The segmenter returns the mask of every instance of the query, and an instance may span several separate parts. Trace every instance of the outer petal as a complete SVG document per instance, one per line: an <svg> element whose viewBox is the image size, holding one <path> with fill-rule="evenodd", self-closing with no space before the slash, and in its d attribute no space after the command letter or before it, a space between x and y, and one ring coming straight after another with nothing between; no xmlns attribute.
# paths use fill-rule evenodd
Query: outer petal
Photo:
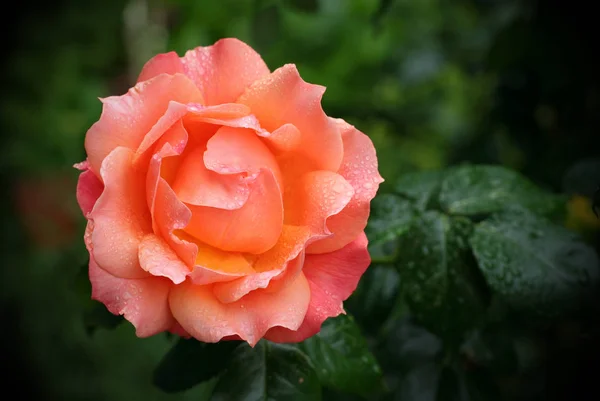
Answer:
<svg viewBox="0 0 600 401"><path fill-rule="evenodd" d="M363 232L355 241L332 253L306 256L303 272L309 282L311 294L311 300L306 317L300 328L296 331L280 327L271 328L264 338L277 342L299 342L319 332L322 324L329 317L333 317L343 313L343 301L347 299L356 288L360 278L370 264L370 258L367 248L368 241Z"/></svg>
<svg viewBox="0 0 600 401"><path fill-rule="evenodd" d="M243 252L258 254L265 252L275 245L280 235L283 224L283 206L278 185L272 173L268 170L261 170L253 184L247 201L241 209L229 210L189 205L192 215L191 221L184 231L203 242L212 246L226 251Z"/></svg>
<svg viewBox="0 0 600 401"><path fill-rule="evenodd" d="M344 157L338 174L342 175L354 188L354 195L346 207L339 213L328 218L326 225L334 235L311 244L307 249L307 253L324 253L336 250L351 242L363 231L366 226L370 211L370 202L376 195L379 185L383 180L378 171L378 166L375 149L370 139L364 134L344 121L339 119L334 120L341 130L344 146Z"/></svg>
<svg viewBox="0 0 600 401"><path fill-rule="evenodd" d="M146 63L142 69L137 81L139 83L150 79L162 74L166 74L173 75L179 73L184 74L184 69L180 59L176 52L173 51L155 56Z"/></svg>
<svg viewBox="0 0 600 401"><path fill-rule="evenodd" d="M87 217L92 210L96 202L102 193L104 186L102 183L93 172L89 170L85 170L80 174L77 185L77 200L83 214Z"/></svg>
<svg viewBox="0 0 600 401"><path fill-rule="evenodd" d="M176 319L187 332L200 341L209 342L217 342L227 336L237 335L253 347L271 327L279 326L294 330L298 328L304 319L310 298L309 287L305 278L301 273L292 284L278 292L272 293L257 291L251 293L236 302L225 304L218 301L213 294L210 286L197 286L188 281L174 288L171 293L170 300L171 309Z"/></svg>
<svg viewBox="0 0 600 401"><path fill-rule="evenodd" d="M119 147L111 152L104 160L100 172L105 184L105 188L88 217L94 222L91 238L92 253L98 265L117 277L131 278L147 277L148 273L141 269L138 258L138 247L142 238L151 231L151 222L145 197L145 182L144 175L132 167L133 151L127 148Z"/></svg>
<svg viewBox="0 0 600 401"><path fill-rule="evenodd" d="M314 236L322 237L330 235L325 223L328 217L338 213L346 206L354 194L352 186L339 174L327 171L314 171L304 175L297 181L292 189L287 193L285 198L286 224L299 225L309 227Z"/></svg>
<svg viewBox="0 0 600 401"><path fill-rule="evenodd" d="M320 102L324 91L323 87L309 84L302 80L294 65L286 65L250 86L238 100L238 102L249 106L267 131L273 132L287 123L292 124L301 132L298 150L305 154L312 162L316 170L338 171L343 155L343 146L341 136L337 126L330 121L322 110Z"/></svg>
<svg viewBox="0 0 600 401"><path fill-rule="evenodd" d="M156 277L152 277L141 279L125 279L116 277L102 269L96 264L93 258L90 258L89 275L92 286L92 299L103 302L111 313L122 315L135 326L137 337L147 337L165 331L172 327L175 323L170 311L168 301L168 296L171 285L167 279Z"/></svg>
<svg viewBox="0 0 600 401"><path fill-rule="evenodd" d="M182 74L175 75L160 75L150 80L139 83L125 95L103 99L103 110L100 119L88 130L85 141L85 147L91 168L95 173L99 172L102 161L112 150L118 147L125 147L133 150L137 149L151 129L166 112L170 101L175 101L181 103L203 103L202 95L191 81Z"/></svg>
<svg viewBox="0 0 600 401"><path fill-rule="evenodd" d="M236 39L226 38L218 41L212 46L196 48L187 52L181 60L186 75L190 77L202 92L208 105L234 102L251 83L269 74L269 70L259 54L246 44Z"/></svg>

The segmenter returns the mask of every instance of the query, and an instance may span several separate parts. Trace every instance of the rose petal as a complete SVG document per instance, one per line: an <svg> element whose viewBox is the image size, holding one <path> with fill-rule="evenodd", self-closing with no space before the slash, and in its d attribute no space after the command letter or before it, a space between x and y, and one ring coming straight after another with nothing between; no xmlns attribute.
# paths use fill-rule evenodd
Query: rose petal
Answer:
<svg viewBox="0 0 600 401"><path fill-rule="evenodd" d="M299 147L301 143L301 139L302 135L298 129L292 124L287 123L281 126L271 133L267 131L262 131L258 133L260 136L264 137L267 143L278 153L291 151Z"/></svg>
<svg viewBox="0 0 600 401"><path fill-rule="evenodd" d="M137 81L139 83L150 79L162 74L166 74L173 75L178 73L185 74L184 69L180 59L176 52L173 51L161 54L155 56L146 63L142 69Z"/></svg>
<svg viewBox="0 0 600 401"><path fill-rule="evenodd" d="M270 71L258 53L246 44L236 39L226 38L218 41L212 46L196 48L187 52L181 60L186 75L191 78L201 91L208 105L234 102L250 84L264 76L268 75Z"/></svg>
<svg viewBox="0 0 600 401"><path fill-rule="evenodd" d="M286 124L293 124L301 133L298 150L311 160L316 170L338 171L343 155L343 146L340 133L335 124L329 120L321 107L321 99L325 89L320 86L309 84L302 80L294 65L285 65L267 76L251 85L238 100L238 103L247 104L266 130L272 132Z"/></svg>
<svg viewBox="0 0 600 401"><path fill-rule="evenodd" d="M238 120L250 114L250 109L246 106L238 104L225 104L213 106L204 106L196 104L190 104L188 105L172 101L171 100L165 113L157 122L143 139L136 152L136 157L142 157L148 150L163 134L163 133L177 121L188 114L196 121L209 121L217 124L231 120Z"/></svg>
<svg viewBox="0 0 600 401"><path fill-rule="evenodd" d="M267 168L273 173L281 187L281 174L275 158L253 131L246 129L223 126L208 141L206 147L197 146L188 154L183 159L173 186L174 191L183 202L198 206L204 206L229 210L240 209L246 202L250 192L249 183L254 180L261 168Z"/></svg>
<svg viewBox="0 0 600 401"><path fill-rule="evenodd" d="M85 170L79 175L76 193L77 200L83 214L87 217L92 210L96 202L104 189L104 185L91 170Z"/></svg>
<svg viewBox="0 0 600 401"><path fill-rule="evenodd" d="M279 187L272 173L268 170L262 170L251 186L251 191L247 201L242 208L234 210L227 210L200 206L188 205L192 213L192 218L184 231L209 245L226 251L243 252L258 254L265 252L275 245L280 235L283 224L283 207Z"/></svg>
<svg viewBox="0 0 600 401"><path fill-rule="evenodd" d="M275 327L269 330L265 336L268 340L276 342L300 342L319 332L322 324L327 318L336 316L343 312L343 301L347 299L355 289L362 275L370 264L370 258L367 248L368 241L363 232L355 241L338 250L327 254L306 255L303 272L309 283L311 294L311 301L304 321L298 330L280 327Z"/></svg>
<svg viewBox="0 0 600 401"><path fill-rule="evenodd" d="M190 272L190 270L164 241L160 238L153 234L149 234L142 239L139 248L139 258L141 267L152 275L166 277L170 279L173 283L178 284L185 281L186 277Z"/></svg>
<svg viewBox="0 0 600 401"><path fill-rule="evenodd" d="M228 127L221 127L213 137L208 140L207 149L204 155L204 163L208 169L223 174L247 173L251 175L256 175L262 168L267 169L274 175L281 188L282 184L281 174L276 159L263 142L257 137L255 132L247 129Z"/></svg>
<svg viewBox="0 0 600 401"><path fill-rule="evenodd" d="M310 237L310 231L305 227L300 227L284 225L280 236L276 245L268 251L258 257L254 264L254 269L257 273L247 275L236 280L228 282L215 284L213 290L216 297L223 303L229 303L237 301L250 292L260 288L266 288L271 283L272 279L276 279L286 271L290 262L297 259L299 255L303 250L307 241ZM281 288L282 282L278 288Z"/></svg>
<svg viewBox="0 0 600 401"><path fill-rule="evenodd" d="M328 217L338 213L346 206L354 194L353 188L341 175L328 171L314 171L304 175L296 182L294 187L285 196L285 224L308 226L315 237L323 237L330 234L325 222Z"/></svg>
<svg viewBox="0 0 600 401"><path fill-rule="evenodd" d="M141 269L138 258L138 249L141 239L147 234L151 232L150 216L145 197L145 180L143 174L132 168L133 151L127 148L119 147L112 151L103 161L100 173L105 185L104 190L89 216L95 223L91 237L94 257L99 266L118 277L129 278L138 278L148 276L147 272Z"/></svg>
<svg viewBox="0 0 600 401"><path fill-rule="evenodd" d="M344 144L344 157L338 173L344 177L352 186L354 190L354 195L346 207L339 213L328 218L326 223L329 230L333 232L333 236L318 241L309 245L307 253L325 253L339 249L352 241L363 231L366 226L370 211L370 202L376 195L379 185L383 180L379 174L375 149L371 140L364 134L346 122L338 119L336 123L340 128Z"/></svg>
<svg viewBox="0 0 600 401"><path fill-rule="evenodd" d="M207 147L197 146L182 158L181 164L173 184L173 189L181 201L193 205L232 210L241 208L246 202L250 193L247 177L240 174L223 175L211 170L207 169L203 158Z"/></svg>
<svg viewBox="0 0 600 401"><path fill-rule="evenodd" d="M85 140L85 147L91 168L95 173L99 172L100 166L105 157L114 149L118 147L124 147L136 150L153 127L166 112L170 102L174 101L185 104L190 103L203 103L202 96L194 84L185 75L178 74L174 75L160 75L150 80L139 83L126 94L103 99L103 109L100 119L88 130Z"/></svg>
<svg viewBox="0 0 600 401"><path fill-rule="evenodd" d="M168 296L171 285L167 279L156 277L152 277L140 279L127 279L115 277L98 266L91 257L89 267L89 276L92 287L92 299L102 302L112 314L122 315L135 326L137 337L148 337L167 330L174 325L174 320L171 314L168 302Z"/></svg>
<svg viewBox="0 0 600 401"><path fill-rule="evenodd" d="M214 343L228 336L237 335L253 347L271 327L279 326L294 330L298 328L304 319L309 302L310 296L309 288L305 278L301 273L292 284L278 292L272 293L261 291L254 291L236 302L225 304L218 301L214 295L210 286L201 286L195 285L188 281L176 287L171 291L170 300L171 309L176 319L187 332L200 341Z"/></svg>

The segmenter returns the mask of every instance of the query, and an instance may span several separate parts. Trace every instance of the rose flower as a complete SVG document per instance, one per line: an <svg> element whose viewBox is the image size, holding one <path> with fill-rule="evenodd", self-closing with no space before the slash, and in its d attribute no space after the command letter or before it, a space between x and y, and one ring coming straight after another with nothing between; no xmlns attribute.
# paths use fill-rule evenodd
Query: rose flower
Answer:
<svg viewBox="0 0 600 401"><path fill-rule="evenodd" d="M75 165L81 172L77 187L77 198L88 223L84 237L90 255L89 270L93 298L105 304L111 313L121 314L135 326L137 336L144 337L167 331L206 342L216 342L222 339L241 339L253 346L262 338L277 342L299 342L318 332L324 320L344 312L342 303L351 295L370 261L364 229L368 219L370 202L382 181L378 172L375 148L368 137L344 121L327 117L319 104L325 88L302 81L295 66L290 64L271 72L257 53L237 39L223 39L211 46L192 49L180 58L173 52L157 55L144 66L136 85L124 95L104 98L101 117L88 131L85 139L86 161Z"/></svg>

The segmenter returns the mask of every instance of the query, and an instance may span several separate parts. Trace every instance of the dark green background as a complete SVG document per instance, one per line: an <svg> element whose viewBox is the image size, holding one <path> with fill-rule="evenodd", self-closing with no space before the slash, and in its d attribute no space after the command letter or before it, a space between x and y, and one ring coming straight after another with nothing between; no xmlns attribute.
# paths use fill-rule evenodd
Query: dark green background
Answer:
<svg viewBox="0 0 600 401"><path fill-rule="evenodd" d="M73 199L77 172L70 166L84 158L83 140L86 130L99 116L101 105L97 98L126 92L145 61L158 52L175 49L180 55L189 48L210 44L222 37L236 36L255 47L272 70L286 63L296 63L304 80L328 87L322 104L329 115L347 119L372 138L379 154L380 170L386 181L381 192L388 191L401 173L439 168L465 161L503 164L519 171L547 190L590 197L600 177L592 175L576 185L565 174L575 162L600 156L600 101L597 18L588 2L472 0L175 0L167 1L68 0L17 4L3 12L4 40L0 106L2 214L1 290L2 294L2 353L4 389L25 398L68 400L199 400L201 388L169 396L150 386L151 371L174 340L161 336L139 341L128 324L111 331L99 329L89 336L82 317L89 304L89 289L81 275L86 255L82 240L84 222ZM542 378L521 378L545 398L535 398L524 389L516 399L599 399L597 376L600 330L582 332L587 320L570 316L555 323L538 338L546 357ZM573 213L581 218L575 225L595 246L598 228L585 204ZM505 387L529 388L507 377ZM392 306L390 301L377 306L385 315Z"/></svg>

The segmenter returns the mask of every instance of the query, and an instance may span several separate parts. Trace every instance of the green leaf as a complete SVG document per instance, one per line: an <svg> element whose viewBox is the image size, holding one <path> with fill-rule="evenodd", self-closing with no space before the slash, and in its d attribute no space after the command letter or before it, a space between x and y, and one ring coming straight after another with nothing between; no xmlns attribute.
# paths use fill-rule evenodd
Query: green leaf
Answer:
<svg viewBox="0 0 600 401"><path fill-rule="evenodd" d="M216 376L228 366L236 349L240 345L240 341L222 341L218 343L205 343L192 339L180 339L163 358L154 372L153 383L162 390L168 393L180 392L189 389L195 385L206 381Z"/></svg>
<svg viewBox="0 0 600 401"><path fill-rule="evenodd" d="M221 378L216 386L212 401L321 401L321 387L317 376L307 356L298 349L291 346L272 343L262 340L253 349L245 344L236 351L235 356L226 372Z"/></svg>
<svg viewBox="0 0 600 401"><path fill-rule="evenodd" d="M434 401L439 381L441 357L443 348L440 339L424 328L414 323L410 317L403 317L395 321L378 354L385 363L384 368L391 380L388 380L395 394L394 401L409 401L413 400Z"/></svg>
<svg viewBox="0 0 600 401"><path fill-rule="evenodd" d="M394 189L396 193L403 195L413 200L417 209L422 210L436 207L437 199L444 174L442 171L422 171L402 175L395 185Z"/></svg>
<svg viewBox="0 0 600 401"><path fill-rule="evenodd" d="M326 320L319 333L299 344L300 349L308 355L322 384L346 393L357 394L366 396L378 390L382 384L382 373L375 358L369 350L366 342L353 318L347 315L340 316Z"/></svg>
<svg viewBox="0 0 600 401"><path fill-rule="evenodd" d="M573 233L548 221L523 210L513 210L501 213L477 225L470 241L481 270L491 288L495 291L509 304L518 310L524 310L548 316L558 315L580 305L585 295L590 294L598 282L599 259L594 250L583 242Z"/></svg>
<svg viewBox="0 0 600 401"><path fill-rule="evenodd" d="M395 300L398 294L400 279L398 271L390 265L380 265L376 264L370 266L361 279L357 288L348 300L344 302L344 307L350 312L365 331L369 333L375 333L380 330L382 324L388 317L394 306Z"/></svg>
<svg viewBox="0 0 600 401"><path fill-rule="evenodd" d="M411 401L415 400L422 401L436 401L440 379L440 369L438 365L432 361L426 363L414 366L402 375L398 384L394 401Z"/></svg>
<svg viewBox="0 0 600 401"><path fill-rule="evenodd" d="M369 251L374 262L390 262L396 259L399 250L398 245L398 237L402 235L410 228L410 224L418 211L409 200L390 194L383 194L376 197L371 204L371 213L368 224L366 228L366 233L369 239Z"/></svg>
<svg viewBox="0 0 600 401"><path fill-rule="evenodd" d="M520 174L504 167L492 165L466 165L449 169L441 186L439 200L442 208L450 214L471 216L491 214L513 206L518 206L526 208L539 215L552 216L560 213L564 210L565 199L561 196L555 195L542 190Z"/></svg>
<svg viewBox="0 0 600 401"><path fill-rule="evenodd" d="M398 261L402 281L401 290L413 313L423 324L437 334L449 338L459 339L464 330L477 324L484 311L486 302L485 283L481 278L468 246L468 239L472 230L472 224L468 219L459 217L450 217L435 211L428 211L414 221L411 229L401 240L402 254Z"/></svg>

